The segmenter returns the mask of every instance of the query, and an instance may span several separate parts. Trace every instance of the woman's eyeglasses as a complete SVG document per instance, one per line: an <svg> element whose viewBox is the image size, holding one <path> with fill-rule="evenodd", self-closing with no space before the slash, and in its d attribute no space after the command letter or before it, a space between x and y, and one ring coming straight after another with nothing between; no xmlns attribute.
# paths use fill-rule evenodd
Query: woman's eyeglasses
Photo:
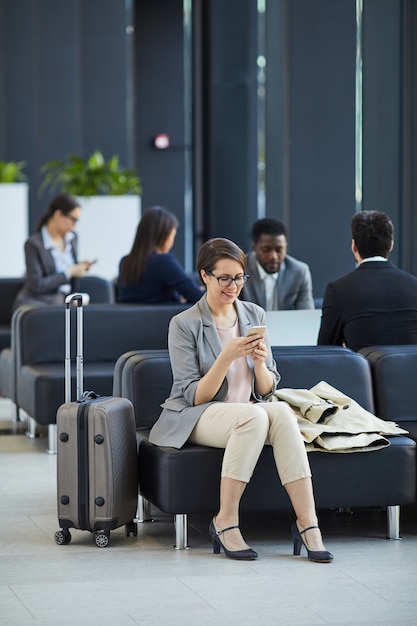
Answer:
<svg viewBox="0 0 417 626"><path fill-rule="evenodd" d="M206 271L206 275L207 274L213 277L217 280L220 287L228 287L234 282L237 287L241 287L248 281L249 275L245 273L241 275L238 275L234 277L226 276L222 276L218 277L214 275L211 271Z"/></svg>

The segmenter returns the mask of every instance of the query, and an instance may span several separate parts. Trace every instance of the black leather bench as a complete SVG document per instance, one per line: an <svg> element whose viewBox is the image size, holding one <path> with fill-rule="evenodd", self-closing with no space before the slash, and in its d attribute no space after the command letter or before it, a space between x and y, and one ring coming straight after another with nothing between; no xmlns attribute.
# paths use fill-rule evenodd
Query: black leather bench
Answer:
<svg viewBox="0 0 417 626"><path fill-rule="evenodd" d="M381 418L397 422L403 428L409 431L411 437L417 442L417 345L391 345L389 346L374 346L365 348L360 351L367 359L371 365L375 404L377 413Z"/></svg>
<svg viewBox="0 0 417 626"><path fill-rule="evenodd" d="M15 330L19 316L17 311L12 315L12 307L17 294L23 286L24 278L11 278L9 279L0 279L0 395L10 399L16 404L16 386L13 355L15 351ZM92 275L87 275L77 280L80 292L89 294L91 304L111 304L115 302L115 293L114 284L110 281L101 277ZM18 407L16 407L16 417L18 417ZM28 308L24 305L21 310Z"/></svg>
<svg viewBox="0 0 417 626"><path fill-rule="evenodd" d="M21 278L1 278L0 281L0 352L5 348L11 347L11 329L12 307L17 294L24 284L24 279L20 277Z"/></svg>
<svg viewBox="0 0 417 626"><path fill-rule="evenodd" d="M218 509L219 481L223 450L202 446L187 444L181 449L154 446L148 442L149 430L160 414L160 405L169 394L172 382L172 376L168 351L131 351L116 362L113 394L130 398L135 408L137 429L140 506L143 516L148 516L151 503L163 512L175 515L176 548L185 548L187 544L187 515L193 513L213 513ZM399 538L399 506L414 503L416 496L416 443L406 436L393 436L389 447L371 452L337 453L313 452L309 453L313 476L317 508L374 507L387 507L388 538ZM307 347L273 347L273 354L282 377L281 387L309 388L323 379L355 400L371 412L374 408L370 366L364 356L341 347L311 346ZM289 497L279 483L271 448L267 445L262 453L252 478L242 498L242 509L261 511L290 509Z"/></svg>
<svg viewBox="0 0 417 626"><path fill-rule="evenodd" d="M0 351L11 346L11 331L12 307L15 299L18 293L24 284L24 278L20 277L14 278L0 278ZM115 303L115 292L113 283L110 281L101 277L91 275L86 275L78 280L78 290L90 294L90 302L96 304L111 303Z"/></svg>
<svg viewBox="0 0 417 626"><path fill-rule="evenodd" d="M16 335L14 346L14 367L16 402L30 417L30 424L48 425L50 452L56 452L56 412L64 400L65 317L65 306L36 307L17 311ZM92 390L101 395L112 395L114 366L119 356L130 349L164 348L167 344L168 325L172 316L184 309L186 305L118 305L90 305L84 308L84 389ZM73 383L73 398L75 395L75 363L71 378ZM75 355L75 331L72 335L73 346L71 353ZM75 322L75 306L71 318Z"/></svg>

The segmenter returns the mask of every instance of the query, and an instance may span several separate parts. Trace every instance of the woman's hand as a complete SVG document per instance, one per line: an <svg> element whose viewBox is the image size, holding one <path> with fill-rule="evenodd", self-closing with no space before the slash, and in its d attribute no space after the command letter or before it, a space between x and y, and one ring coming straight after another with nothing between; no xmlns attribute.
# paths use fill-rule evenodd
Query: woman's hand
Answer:
<svg viewBox="0 0 417 626"><path fill-rule="evenodd" d="M266 368L265 361L268 355L268 350L262 336L260 338L250 355L254 365L255 387L256 392L261 396L266 396L272 391L273 379L271 372Z"/></svg>
<svg viewBox="0 0 417 626"><path fill-rule="evenodd" d="M262 337L259 335L252 335L248 337L237 337L228 342L223 348L209 370L199 381L196 390L194 400L195 405L211 401L220 388L226 376L228 370L231 364L235 359L255 355L255 351ZM254 358L261 358L259 354Z"/></svg>
<svg viewBox="0 0 417 626"><path fill-rule="evenodd" d="M243 357L251 356L253 358L258 358L260 357L256 354L259 349L259 345L261 341L265 348L265 358L267 354L266 348L261 335L253 335L245 337L237 337L230 340L224 347L221 352L222 357L230 364L236 359Z"/></svg>
<svg viewBox="0 0 417 626"><path fill-rule="evenodd" d="M257 344L250 355L253 361L255 369L259 366L263 365L268 355L268 351L265 343L262 337L257 343Z"/></svg>
<svg viewBox="0 0 417 626"><path fill-rule="evenodd" d="M268 351L264 339L261 335L252 335L245 337L238 337L231 340L223 349L218 358L219 360L223 357L226 361L230 362L237 358L250 356L253 362L254 367L255 385L256 392L261 396L266 396L272 391L273 379L271 372L266 368L265 361L268 355Z"/></svg>
<svg viewBox="0 0 417 626"><path fill-rule="evenodd" d="M72 278L79 278L85 275L86 272L90 269L91 265L91 263L87 261L83 261L69 267L67 271Z"/></svg>

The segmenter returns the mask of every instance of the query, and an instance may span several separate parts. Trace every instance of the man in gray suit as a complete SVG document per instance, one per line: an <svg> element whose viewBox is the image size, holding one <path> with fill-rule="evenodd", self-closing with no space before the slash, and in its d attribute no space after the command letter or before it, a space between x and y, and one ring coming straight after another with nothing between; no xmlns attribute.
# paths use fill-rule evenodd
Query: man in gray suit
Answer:
<svg viewBox="0 0 417 626"><path fill-rule="evenodd" d="M243 300L254 302L266 310L315 309L312 290L312 280L310 270L307 264L287 255L287 234L285 225L279 220L272 218L265 218L256 221L252 228L252 245L253 251L247 255L247 272L250 278L243 288L241 296Z"/></svg>

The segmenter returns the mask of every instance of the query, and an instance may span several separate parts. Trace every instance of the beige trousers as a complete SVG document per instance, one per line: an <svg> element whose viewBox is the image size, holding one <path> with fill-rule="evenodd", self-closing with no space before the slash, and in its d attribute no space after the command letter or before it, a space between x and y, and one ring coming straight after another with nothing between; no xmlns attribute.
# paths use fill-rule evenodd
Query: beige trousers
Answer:
<svg viewBox="0 0 417 626"><path fill-rule="evenodd" d="M251 477L260 454L265 444L272 446L278 474L283 485L293 481L311 476L311 472L304 443L298 425L296 416L286 402L259 403L213 403L204 411L189 437L189 442L225 449L223 460L221 476L230 478L248 483Z"/></svg>

